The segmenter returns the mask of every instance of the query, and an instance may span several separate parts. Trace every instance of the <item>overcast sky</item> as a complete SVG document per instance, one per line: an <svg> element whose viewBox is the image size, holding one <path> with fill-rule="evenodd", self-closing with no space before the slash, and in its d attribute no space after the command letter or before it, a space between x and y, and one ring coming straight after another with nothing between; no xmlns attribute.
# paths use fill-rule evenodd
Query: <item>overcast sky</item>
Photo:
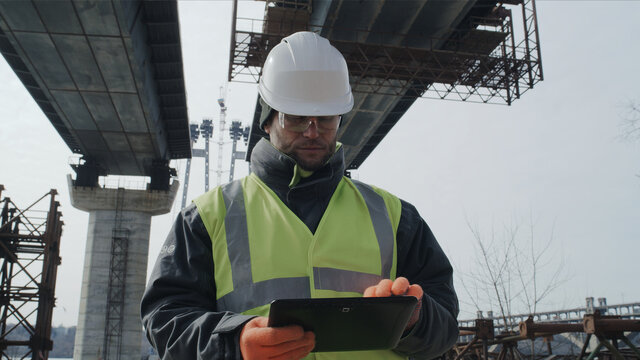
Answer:
<svg viewBox="0 0 640 360"><path fill-rule="evenodd" d="M500 239L501 228L519 225L525 238L532 227L536 246L543 246L552 238L546 268L540 271L543 277L560 262L564 263L563 283L540 307L549 310L583 306L585 297L606 297L609 304L640 301L638 253L640 246L640 142L626 142L619 140L621 119L629 101L640 100L638 63L640 48L637 36L640 32L640 1L559 1L537 1L544 80L511 106L477 104L425 99L416 102L353 176L385 189L416 205L460 274L474 272L474 239L467 223L474 224L487 239L493 229ZM61 247L62 264L58 270L57 307L54 312L54 325L75 325L77 320L88 215L70 206L66 177L71 171L67 161L72 154L4 60L0 59L0 184L18 205L25 207L53 187L59 190L65 224ZM199 123L203 117L213 118L217 127L219 86L227 87L228 121L236 119L248 124L252 118L257 86L248 84L225 84L228 69L231 3L226 1L181 1L179 6L190 121ZM152 219L149 267L153 264L177 209L170 214ZM189 199L203 191L204 160L193 160ZM458 279L456 285L462 305L461 319L474 318L476 310ZM243 14L261 17L263 2L241 2ZM217 151L212 154L211 182L216 183ZM246 174L246 163L237 164L236 175ZM230 145L224 151L224 169L228 169ZM182 172L185 166L183 160L173 164Z"/></svg>

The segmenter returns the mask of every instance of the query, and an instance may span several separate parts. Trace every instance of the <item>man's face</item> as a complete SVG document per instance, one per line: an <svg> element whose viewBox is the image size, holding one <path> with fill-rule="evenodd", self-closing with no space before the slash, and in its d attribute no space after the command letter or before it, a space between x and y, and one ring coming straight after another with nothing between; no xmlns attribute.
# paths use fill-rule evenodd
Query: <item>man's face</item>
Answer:
<svg viewBox="0 0 640 360"><path fill-rule="evenodd" d="M323 166L335 151L336 144L337 130L318 132L317 122L313 120L308 129L303 132L296 132L285 129L279 124L278 117L278 113L274 112L274 117L265 125L264 129L270 136L270 141L277 149L293 158L302 169L312 171L317 170Z"/></svg>

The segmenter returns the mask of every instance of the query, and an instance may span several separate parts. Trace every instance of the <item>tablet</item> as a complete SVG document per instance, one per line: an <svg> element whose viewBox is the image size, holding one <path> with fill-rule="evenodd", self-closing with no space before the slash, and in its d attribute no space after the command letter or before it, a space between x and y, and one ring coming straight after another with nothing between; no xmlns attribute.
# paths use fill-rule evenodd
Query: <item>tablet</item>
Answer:
<svg viewBox="0 0 640 360"><path fill-rule="evenodd" d="M392 349L397 345L417 302L416 298L412 296L393 296L389 297L326 298L302 299L283 299L275 300L271 303L268 324L272 327L285 326L295 324L315 333L316 345L312 352L346 351Z"/></svg>

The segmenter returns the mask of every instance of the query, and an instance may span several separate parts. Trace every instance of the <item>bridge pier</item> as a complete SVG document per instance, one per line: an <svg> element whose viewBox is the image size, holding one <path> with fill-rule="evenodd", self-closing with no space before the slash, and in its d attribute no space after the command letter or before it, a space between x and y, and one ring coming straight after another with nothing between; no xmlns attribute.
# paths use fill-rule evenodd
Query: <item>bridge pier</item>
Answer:
<svg viewBox="0 0 640 360"><path fill-rule="evenodd" d="M179 186L176 180L167 191L147 190L111 189L95 187L76 187L69 175L68 180L72 206L76 208L89 212L89 220L78 322L75 341L74 360L91 359L108 359L139 360L141 355L142 326L140 320L139 304L146 284L146 278L151 217L169 212L171 208Z"/></svg>

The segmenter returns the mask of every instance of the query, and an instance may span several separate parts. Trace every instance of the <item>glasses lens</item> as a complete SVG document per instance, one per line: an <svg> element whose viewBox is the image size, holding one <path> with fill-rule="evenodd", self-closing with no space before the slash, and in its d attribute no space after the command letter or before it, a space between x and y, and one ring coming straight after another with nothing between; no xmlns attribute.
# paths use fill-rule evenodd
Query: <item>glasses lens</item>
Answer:
<svg viewBox="0 0 640 360"><path fill-rule="evenodd" d="M280 113L279 115L281 124L287 130L298 132L304 132L309 128L314 119L316 120L315 124L319 132L336 130L338 128L341 116L340 115L324 116L299 116Z"/></svg>

